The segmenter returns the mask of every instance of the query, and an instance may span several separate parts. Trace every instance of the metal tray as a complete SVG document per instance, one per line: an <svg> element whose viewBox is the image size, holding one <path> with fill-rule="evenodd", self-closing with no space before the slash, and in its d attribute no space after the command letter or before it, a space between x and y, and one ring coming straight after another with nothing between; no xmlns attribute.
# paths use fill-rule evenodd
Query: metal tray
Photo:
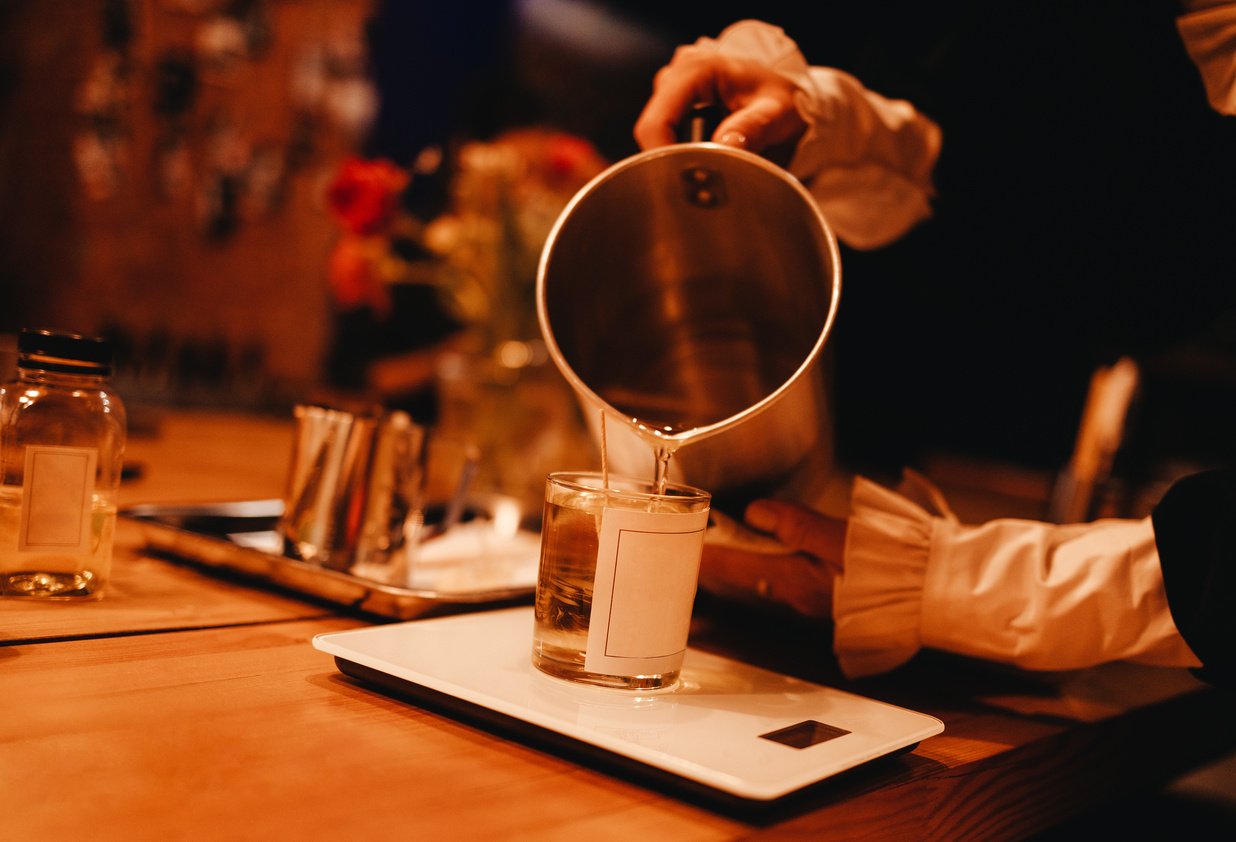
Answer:
<svg viewBox="0 0 1236 842"><path fill-rule="evenodd" d="M141 528L148 550L210 567L230 570L258 580L370 614L404 620L425 616L530 599L534 593L539 557L539 531L520 521L518 505L504 497L469 500L459 524L421 544L406 582L397 585L301 561L282 553L282 542L276 528L284 504L276 499L183 505L133 505L122 510L119 515L134 522ZM442 515L441 507L426 510L426 524L430 526Z"/></svg>

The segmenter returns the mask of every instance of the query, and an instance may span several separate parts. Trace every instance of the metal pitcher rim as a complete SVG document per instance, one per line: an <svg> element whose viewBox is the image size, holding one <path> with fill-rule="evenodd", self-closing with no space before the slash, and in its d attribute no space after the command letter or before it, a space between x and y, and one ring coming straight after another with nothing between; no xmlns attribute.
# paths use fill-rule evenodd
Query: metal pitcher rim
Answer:
<svg viewBox="0 0 1236 842"><path fill-rule="evenodd" d="M724 431L765 410L778 400L811 369L821 354L836 319L841 291L840 255L836 236L814 199L801 182L785 169L754 153L713 142L680 143L643 151L614 163L588 181L566 204L551 228L539 257L535 291L537 318L549 355L574 390L615 415L623 415L591 388L576 372L566 359L550 326L546 298L546 278L551 257L561 231L578 206L588 199L600 186L625 171L659 158L695 154L726 156L755 167L777 179L797 193L822 234L829 262L831 286L827 313L813 347L793 373L779 386L757 402L726 418L690 430L690 441L697 442Z"/></svg>

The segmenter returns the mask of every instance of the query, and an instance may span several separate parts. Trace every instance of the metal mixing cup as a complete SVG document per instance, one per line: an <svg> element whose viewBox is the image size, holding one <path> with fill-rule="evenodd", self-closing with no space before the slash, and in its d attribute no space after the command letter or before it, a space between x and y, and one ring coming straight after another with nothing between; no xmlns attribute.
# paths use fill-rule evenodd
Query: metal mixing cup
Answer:
<svg viewBox="0 0 1236 842"><path fill-rule="evenodd" d="M835 237L809 193L788 172L757 155L712 143L685 143L643 152L614 165L586 185L563 210L543 248L537 278L537 315L552 358L579 396L595 435L599 432L599 408L628 420L606 425L607 457L614 470L636 476L652 476L658 438L685 443L670 465L677 479L718 493L731 489L764 489L780 484L810 457L826 468L831 464L831 427L820 357L838 309L841 266Z"/></svg>
<svg viewBox="0 0 1236 842"><path fill-rule="evenodd" d="M296 428L290 472L279 529L289 556L387 583L402 583L410 567L423 520L423 493L427 431L402 411L369 417L319 406L298 405L295 409Z"/></svg>

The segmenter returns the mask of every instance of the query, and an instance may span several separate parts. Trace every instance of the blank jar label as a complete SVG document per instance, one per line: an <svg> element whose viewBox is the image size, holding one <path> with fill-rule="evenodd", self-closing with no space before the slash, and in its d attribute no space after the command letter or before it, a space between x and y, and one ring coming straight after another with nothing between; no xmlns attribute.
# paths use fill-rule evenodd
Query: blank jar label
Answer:
<svg viewBox="0 0 1236 842"><path fill-rule="evenodd" d="M19 551L57 550L69 553L89 552L91 548L91 499L98 453L94 448L50 446L30 446L26 448L23 487L23 501L18 546Z"/></svg>
<svg viewBox="0 0 1236 842"><path fill-rule="evenodd" d="M648 512L606 508L602 517L585 664L587 671L612 675L655 675L679 669L685 653L708 512Z"/></svg>

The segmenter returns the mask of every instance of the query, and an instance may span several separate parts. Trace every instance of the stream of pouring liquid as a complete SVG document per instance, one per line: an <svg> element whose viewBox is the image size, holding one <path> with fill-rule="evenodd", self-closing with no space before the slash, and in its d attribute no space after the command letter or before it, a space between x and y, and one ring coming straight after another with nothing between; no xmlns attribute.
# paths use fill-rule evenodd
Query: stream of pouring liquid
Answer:
<svg viewBox="0 0 1236 842"><path fill-rule="evenodd" d="M654 483L656 494L661 495L665 493L668 482L671 460L678 449L689 443L692 437L690 429L675 433L663 425L660 431L650 434L647 425L640 424L638 419L631 419L630 423L641 437L650 444L654 457Z"/></svg>
<svg viewBox="0 0 1236 842"><path fill-rule="evenodd" d="M686 423L670 423L660 420L654 422L631 412L628 406L625 412L618 408L617 415L650 447L654 460L654 487L657 494L664 494L668 485L670 466L673 457L678 450L690 444L705 424L694 419Z"/></svg>
<svg viewBox="0 0 1236 842"><path fill-rule="evenodd" d="M625 390L621 393L611 391L602 394L609 408L649 446L654 459L654 485L657 494L664 494L668 483L672 458L682 448L690 445L706 428L740 411L741 407L722 405L705 407L686 407L681 400L668 404L671 411L666 412L667 402L663 399L648 400L648 395Z"/></svg>
<svg viewBox="0 0 1236 842"><path fill-rule="evenodd" d="M669 465L676 448L660 445L654 448L655 464L654 480L656 493L661 496L665 493L668 481Z"/></svg>

